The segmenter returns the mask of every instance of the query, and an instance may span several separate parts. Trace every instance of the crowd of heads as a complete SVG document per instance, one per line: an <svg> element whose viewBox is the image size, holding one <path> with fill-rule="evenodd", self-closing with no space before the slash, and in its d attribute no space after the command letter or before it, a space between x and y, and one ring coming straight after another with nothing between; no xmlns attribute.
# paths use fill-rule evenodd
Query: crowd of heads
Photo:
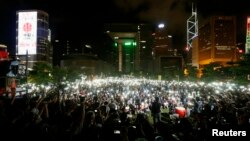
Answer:
<svg viewBox="0 0 250 141"><path fill-rule="evenodd" d="M180 81L170 81L129 78L109 78L97 78L93 80L89 80L81 79L74 82L64 82L57 86L46 86L50 88L38 86L33 88L29 93L13 97L2 96L0 101L1 123L0 132L8 134L10 131L15 134L24 139L36 135L36 139L41 140L83 140L81 139L98 141L123 140L131 141L140 140L154 141L159 140L165 141L166 140L204 140L209 137L212 128L240 128L243 130L248 130L250 119L250 89L246 86L239 86L235 84L218 82L211 83ZM154 101L161 103L161 112L162 118L156 122L150 122L151 112L151 106ZM185 116L180 118L176 111L176 107L181 107L185 108Z"/></svg>

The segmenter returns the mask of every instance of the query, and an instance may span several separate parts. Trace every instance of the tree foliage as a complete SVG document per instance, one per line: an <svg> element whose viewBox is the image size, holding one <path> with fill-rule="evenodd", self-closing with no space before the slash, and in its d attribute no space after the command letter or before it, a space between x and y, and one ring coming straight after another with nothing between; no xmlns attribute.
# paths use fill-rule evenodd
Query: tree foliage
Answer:
<svg viewBox="0 0 250 141"><path fill-rule="evenodd" d="M187 80L194 81L198 79L197 72L198 74L198 70L197 67L192 66L188 66L186 67L187 71L186 73L188 74L185 76Z"/></svg>
<svg viewBox="0 0 250 141"><path fill-rule="evenodd" d="M62 81L66 80L71 81L73 81L80 78L79 77L80 72L72 70L65 68L63 68L56 66L53 68L49 63L43 62L37 62L34 66L32 71L30 71L29 76L28 78L29 82L39 84L50 84L48 83L58 84Z"/></svg>
<svg viewBox="0 0 250 141"><path fill-rule="evenodd" d="M51 74L52 70L52 66L48 63L44 62L36 62L34 66L32 71L29 72L28 81L33 83L40 84L47 84L53 82L53 80Z"/></svg>
<svg viewBox="0 0 250 141"><path fill-rule="evenodd" d="M204 66L203 71L202 70L203 74L201 78L201 80L208 82L209 82L222 79L221 76L221 70L220 72L221 65L218 63L211 63L209 64Z"/></svg>
<svg viewBox="0 0 250 141"><path fill-rule="evenodd" d="M66 68L62 68L58 66L54 66L56 67L53 67L52 76L53 78L53 82L57 84L59 83L65 79L66 79L66 76L68 72Z"/></svg>

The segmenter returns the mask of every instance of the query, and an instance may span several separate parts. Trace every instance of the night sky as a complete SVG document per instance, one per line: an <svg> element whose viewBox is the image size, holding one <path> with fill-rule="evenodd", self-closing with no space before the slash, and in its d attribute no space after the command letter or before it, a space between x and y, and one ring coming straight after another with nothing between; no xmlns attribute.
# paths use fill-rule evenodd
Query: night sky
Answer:
<svg viewBox="0 0 250 141"><path fill-rule="evenodd" d="M52 39L56 39L71 40L77 42L86 42L93 43L98 42L103 32L103 27L105 23L149 23L156 24L162 22L166 23L169 33L173 35L174 43L177 48L184 47L186 40L186 19L191 15L192 3L196 4L199 18L199 24L202 24L203 20L212 15L236 15L238 20L237 25L237 32L238 42L245 42L245 28L246 18L250 13L250 0L83 0L85 1L77 0L1 0L0 2L1 9L0 7L0 43L6 44L9 48L13 48L15 45L15 25L16 11L20 10L37 9L46 11L49 15L50 28L52 31Z"/></svg>

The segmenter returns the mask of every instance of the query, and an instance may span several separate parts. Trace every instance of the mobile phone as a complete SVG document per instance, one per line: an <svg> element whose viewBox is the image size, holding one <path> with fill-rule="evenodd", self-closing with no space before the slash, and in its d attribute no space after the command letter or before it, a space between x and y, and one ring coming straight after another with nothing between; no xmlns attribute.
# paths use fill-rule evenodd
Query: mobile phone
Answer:
<svg viewBox="0 0 250 141"><path fill-rule="evenodd" d="M133 117L132 114L128 114L127 116L128 118L132 118Z"/></svg>
<svg viewBox="0 0 250 141"><path fill-rule="evenodd" d="M120 134L120 130L114 130L114 134Z"/></svg>

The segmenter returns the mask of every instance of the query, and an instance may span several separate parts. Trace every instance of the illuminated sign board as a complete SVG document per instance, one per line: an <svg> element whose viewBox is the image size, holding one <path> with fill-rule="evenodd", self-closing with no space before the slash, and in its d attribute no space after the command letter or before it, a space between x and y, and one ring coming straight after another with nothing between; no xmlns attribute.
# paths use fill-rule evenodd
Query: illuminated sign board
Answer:
<svg viewBox="0 0 250 141"><path fill-rule="evenodd" d="M247 20L246 31L247 29L246 34L246 40L245 51L247 54L250 53L250 17L247 17Z"/></svg>
<svg viewBox="0 0 250 141"><path fill-rule="evenodd" d="M19 55L25 55L27 50L29 54L36 54L37 46L37 12L31 11L33 12L19 12L18 15L18 41L17 48L18 46L17 53Z"/></svg>
<svg viewBox="0 0 250 141"><path fill-rule="evenodd" d="M250 36L250 17L248 17L247 20L247 36Z"/></svg>

